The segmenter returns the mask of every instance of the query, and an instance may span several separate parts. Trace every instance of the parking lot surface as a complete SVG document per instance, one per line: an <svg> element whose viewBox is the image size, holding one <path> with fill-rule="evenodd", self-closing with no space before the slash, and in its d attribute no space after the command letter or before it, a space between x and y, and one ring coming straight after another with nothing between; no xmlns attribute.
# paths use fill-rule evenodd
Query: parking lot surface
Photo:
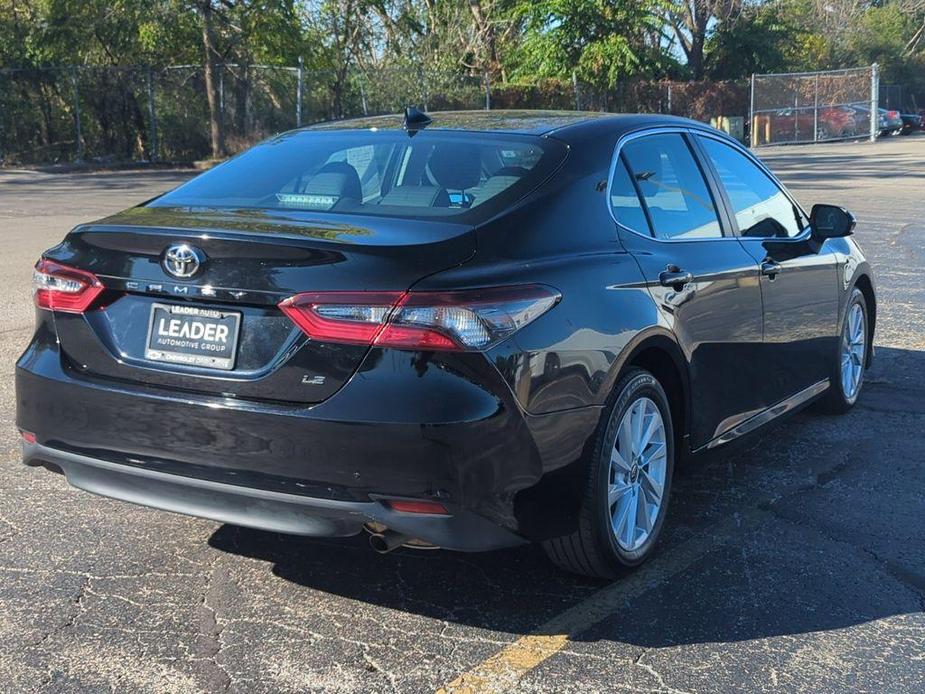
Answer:
<svg viewBox="0 0 925 694"><path fill-rule="evenodd" d="M0 172L0 421L0 691L263 692L388 692L467 691L588 692L840 691L917 692L925 691L925 281L925 136L879 142L761 150L761 154L807 207L821 201L847 206L859 217L857 236L878 274L879 303L875 361L856 409L842 418L803 413L739 449L679 469L664 540L656 557L637 572L610 585L557 572L535 547L481 554L402 550L376 556L363 537L334 541L285 537L139 508L70 489L62 477L21 466L14 422L13 364L32 333L31 266L42 250L58 242L71 226L135 204L184 180L185 172L47 174L31 172Z"/></svg>

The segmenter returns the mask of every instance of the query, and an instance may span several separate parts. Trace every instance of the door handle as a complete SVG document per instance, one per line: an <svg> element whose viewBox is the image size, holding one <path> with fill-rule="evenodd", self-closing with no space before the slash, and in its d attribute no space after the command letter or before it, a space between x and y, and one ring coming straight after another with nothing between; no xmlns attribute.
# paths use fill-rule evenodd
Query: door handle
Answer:
<svg viewBox="0 0 925 694"><path fill-rule="evenodd" d="M682 270L675 266L670 265L666 270L659 273L659 281L662 286L666 287L670 287L678 291L688 284L692 282L694 278L691 272Z"/></svg>
<svg viewBox="0 0 925 694"><path fill-rule="evenodd" d="M781 272L782 268L780 264L770 259L767 259L762 262L760 268L763 275L767 276L772 280Z"/></svg>

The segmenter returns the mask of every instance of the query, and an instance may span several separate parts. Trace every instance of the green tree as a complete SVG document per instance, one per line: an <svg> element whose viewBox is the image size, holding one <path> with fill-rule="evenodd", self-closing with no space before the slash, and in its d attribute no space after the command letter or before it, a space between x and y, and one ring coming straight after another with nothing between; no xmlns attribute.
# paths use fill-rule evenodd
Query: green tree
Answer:
<svg viewBox="0 0 925 694"><path fill-rule="evenodd" d="M802 0L788 0L748 7L738 16L720 23L705 44L705 73L713 79L738 79L757 73L789 72L816 69L827 61L828 43L824 37L807 29L811 24L805 11L808 9Z"/></svg>
<svg viewBox="0 0 925 694"><path fill-rule="evenodd" d="M743 4L743 0L670 0L665 16L677 41L684 53L688 71L694 79L701 79L704 75L704 55L706 42L709 34L716 24L728 23L738 16Z"/></svg>
<svg viewBox="0 0 925 694"><path fill-rule="evenodd" d="M652 54L651 35L660 28L661 3L655 0L521 0L516 7L516 15L523 23L523 35L515 56L516 66L514 73L518 79L552 78L569 79L574 69L580 79L594 84L611 86L628 77L653 74L654 70L644 57Z"/></svg>

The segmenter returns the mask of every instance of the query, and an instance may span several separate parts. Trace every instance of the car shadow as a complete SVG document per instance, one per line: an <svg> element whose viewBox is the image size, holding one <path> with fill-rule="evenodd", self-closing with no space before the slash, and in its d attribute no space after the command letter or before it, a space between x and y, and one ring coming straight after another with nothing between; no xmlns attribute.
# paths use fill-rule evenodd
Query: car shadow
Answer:
<svg viewBox="0 0 925 694"><path fill-rule="evenodd" d="M579 577L554 569L536 545L480 554L401 549L383 556L371 551L364 536L335 540L293 537L224 525L211 536L209 545L222 551L270 562L275 576L308 589L451 623L514 634L542 631L550 618L606 590L605 619L599 610L572 640L606 639L651 647L691 643L724 642L837 629L902 614L921 612L925 603L925 465L925 436L925 351L880 348L857 407L842 418L803 412L752 440L749 446L684 465L678 470L667 530L656 556L635 575L612 583Z"/></svg>

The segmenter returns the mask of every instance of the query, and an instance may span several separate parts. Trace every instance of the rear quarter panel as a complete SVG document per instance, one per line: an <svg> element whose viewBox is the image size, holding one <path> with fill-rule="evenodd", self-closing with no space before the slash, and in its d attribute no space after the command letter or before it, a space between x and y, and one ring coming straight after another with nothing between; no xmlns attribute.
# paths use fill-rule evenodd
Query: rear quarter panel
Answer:
<svg viewBox="0 0 925 694"><path fill-rule="evenodd" d="M628 352L648 331L671 335L650 295L635 259L623 248L609 212L605 189L616 134L600 126L569 142L569 156L558 172L539 189L506 214L481 226L477 231L477 251L473 260L454 270L437 274L418 285L422 289L528 283L547 284L562 293L560 304L488 353L528 414L538 415L584 407L600 407L605 403Z"/></svg>

